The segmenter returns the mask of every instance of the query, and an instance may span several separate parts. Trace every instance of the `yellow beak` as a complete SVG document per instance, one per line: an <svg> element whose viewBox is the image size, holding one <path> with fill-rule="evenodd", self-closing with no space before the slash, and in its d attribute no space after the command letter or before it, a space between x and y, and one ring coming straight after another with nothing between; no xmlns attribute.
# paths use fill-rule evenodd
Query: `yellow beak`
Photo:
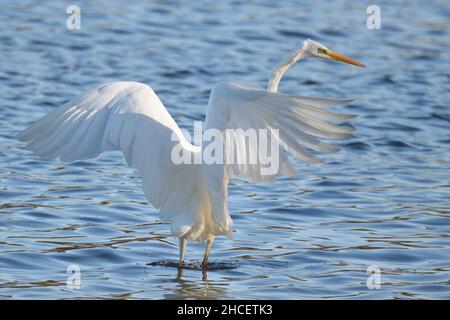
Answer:
<svg viewBox="0 0 450 320"><path fill-rule="evenodd" d="M334 60L343 62L361 67L365 67L365 65L355 60L340 54L330 50L327 50L326 54L332 59Z"/></svg>

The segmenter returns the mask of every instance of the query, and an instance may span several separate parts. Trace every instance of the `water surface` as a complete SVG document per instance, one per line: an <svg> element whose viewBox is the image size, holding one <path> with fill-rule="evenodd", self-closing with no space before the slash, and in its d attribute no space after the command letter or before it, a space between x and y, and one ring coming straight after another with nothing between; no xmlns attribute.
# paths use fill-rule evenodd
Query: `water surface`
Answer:
<svg viewBox="0 0 450 320"><path fill-rule="evenodd" d="M81 31L66 30L66 3L58 1L3 1L0 5L0 82L0 298L64 299L73 298L218 298L336 299L450 298L450 58L450 6L447 1L404 1L396 3L381 1L382 30L369 30L366 25L368 3L349 1L322 2L268 1L196 1L184 6L181 1L134 1L132 6L122 1L79 1L82 12ZM220 81L234 80L265 84L274 66L309 37L367 64L365 69L313 59L297 64L282 81L280 90L290 94L335 97L361 97L358 102L334 110L360 115L352 124L356 130L353 139L338 142L341 152L321 155L325 163L313 166L295 162L299 177L279 179L275 184L251 184L239 179L231 183L229 205L234 222L234 240L219 238L213 247L210 269L203 273L196 263L203 255L203 245L188 245L188 267L181 273L175 266L178 254L177 240L170 235L170 225L159 223L157 211L147 203L134 170L126 167L120 153L106 153L97 159L66 164L34 158L14 136L35 120L87 89L120 79L150 83L181 127L192 130L193 120L203 120L211 85ZM81 290L66 287L67 269L71 264L81 267ZM369 290L366 284L369 265L381 269L381 289Z"/></svg>

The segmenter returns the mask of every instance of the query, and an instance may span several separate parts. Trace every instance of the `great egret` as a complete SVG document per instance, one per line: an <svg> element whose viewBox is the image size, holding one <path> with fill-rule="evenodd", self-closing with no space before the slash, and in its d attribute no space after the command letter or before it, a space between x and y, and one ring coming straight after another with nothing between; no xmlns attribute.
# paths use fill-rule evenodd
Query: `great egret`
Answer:
<svg viewBox="0 0 450 320"><path fill-rule="evenodd" d="M340 61L363 67L359 62L341 55L312 40L307 40L289 59L273 72L266 90L258 85L233 82L219 83L213 87L210 95L204 129L213 128L222 132L228 129L253 128L278 129L277 139L282 147L279 170L271 175L262 175L262 164L175 164L171 159L171 151L177 144L184 151L195 155L202 152L201 147L191 144L186 138L151 87L138 82L118 82L107 84L87 92L51 112L19 134L19 140L28 142L27 147L37 155L46 158L57 158L65 162L94 158L105 150L121 150L128 164L135 167L142 178L144 192L150 203L159 208L162 221L171 221L171 231L180 241L180 266L183 265L186 241L207 241L203 264L206 265L212 244L217 235L231 235L232 222L227 207L227 190L229 178L243 176L254 182L273 180L276 175L292 175L297 174L286 155L286 151L299 159L309 162L318 162L317 158L305 150L336 151L335 147L320 141L317 137L344 138L351 136L351 128L334 125L326 120L349 119L353 117L328 111L326 107L352 101L323 98L291 96L277 93L280 80L289 67L304 57L315 57ZM244 143L235 151L238 157L254 147ZM174 134L178 141L171 139Z"/></svg>

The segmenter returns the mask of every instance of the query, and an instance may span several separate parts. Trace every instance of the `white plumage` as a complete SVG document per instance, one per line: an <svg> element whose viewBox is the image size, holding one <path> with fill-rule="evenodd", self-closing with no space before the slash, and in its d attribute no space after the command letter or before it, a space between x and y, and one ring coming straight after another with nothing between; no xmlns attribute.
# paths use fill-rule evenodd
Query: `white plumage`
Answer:
<svg viewBox="0 0 450 320"><path fill-rule="evenodd" d="M160 210L162 221L171 221L172 233L182 240L181 263L183 257L186 240L197 241L208 241L205 263L214 237L218 235L231 235L231 220L227 207L227 192L228 180L235 176L243 176L255 182L273 180L276 175L292 175L296 172L287 157L286 152L301 160L314 163L319 160L307 150L334 152L335 147L321 141L318 137L343 138L350 136L351 128L338 126L327 121L348 119L352 116L338 114L325 109L332 105L346 103L351 100L341 100L305 97L295 97L267 91L260 86L233 82L216 84L211 91L204 130L212 128L224 132L228 129L266 129L275 134L274 129L278 129L277 140L282 147L279 170L270 175L261 174L261 163L247 164L175 164L171 159L172 148L180 142L183 152L192 154L201 153L201 148L189 142L153 90L145 84L134 82L115 82L89 91L51 112L22 132L19 137L36 155L46 158L58 158L64 162L95 158L105 150L121 150L128 165L135 167L142 178L144 192L150 203ZM235 151L238 158L255 150L256 146L244 141ZM281 78L278 74L276 86ZM306 42L302 50L306 52Z"/></svg>

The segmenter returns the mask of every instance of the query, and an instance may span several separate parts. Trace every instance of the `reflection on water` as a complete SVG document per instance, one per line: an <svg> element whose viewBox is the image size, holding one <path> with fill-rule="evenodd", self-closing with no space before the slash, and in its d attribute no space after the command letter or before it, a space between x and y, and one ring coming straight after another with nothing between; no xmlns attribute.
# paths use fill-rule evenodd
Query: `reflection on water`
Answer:
<svg viewBox="0 0 450 320"><path fill-rule="evenodd" d="M176 279L174 281L177 285L174 291L164 295L164 298L169 299L230 299L227 294L227 283L212 282L208 281L207 275L208 271L206 270L201 270L202 274L202 278L200 282L198 279L190 279L183 274L187 271L183 268L179 268Z"/></svg>
<svg viewBox="0 0 450 320"><path fill-rule="evenodd" d="M123 298L185 299L204 298L292 299L373 298L450 298L450 139L449 58L450 8L445 1L433 0L384 5L381 1L382 30L366 29L366 6L345 1L327 3L288 1L274 1L219 3L207 0L186 6L176 0L168 4L138 1L132 7L115 0L106 6L90 1L82 1L82 30L71 32L65 31L65 4L56 2L1 2L0 12L8 27L0 30L0 105L0 298ZM273 67L306 38L312 38L367 64L364 70L322 61L304 61L287 73L279 89L297 95L363 98L354 104L339 107L335 110L360 116L349 124L356 128L354 138L340 142L340 153L321 156L325 163L311 166L296 162L300 176L279 179L275 184L249 184L239 179L231 182L229 204L234 222L234 240L219 238L214 244L207 271L199 267L205 245L191 243L186 250L187 267L180 270L175 262L178 257L178 241L170 236L170 226L159 222L157 211L148 204L140 188L140 179L132 169L125 167L121 154L108 152L97 159L66 164L35 158L14 139L17 133L40 116L87 89L115 80L134 80L151 84L181 127L192 130L193 120L203 120L211 84L227 80L248 81L264 85ZM81 268L81 290L67 288L68 266L76 264ZM369 265L381 269L381 290L369 290L366 285Z"/></svg>

